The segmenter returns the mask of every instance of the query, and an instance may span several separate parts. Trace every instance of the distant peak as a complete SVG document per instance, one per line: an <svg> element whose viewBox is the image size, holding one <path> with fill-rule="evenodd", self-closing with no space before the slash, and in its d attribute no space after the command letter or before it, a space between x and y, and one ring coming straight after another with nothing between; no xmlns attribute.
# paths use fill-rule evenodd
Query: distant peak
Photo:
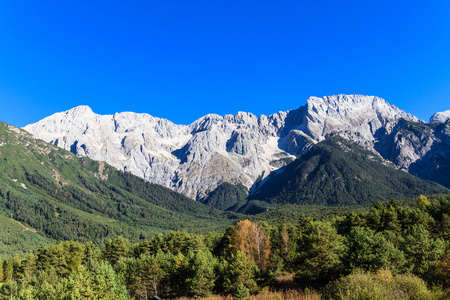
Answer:
<svg viewBox="0 0 450 300"><path fill-rule="evenodd" d="M359 94L352 95L341 94L337 95L325 96L321 98L312 96L306 101L309 103L321 103L333 106L340 104L351 103L371 103L375 101L375 100L385 102L383 99L374 96L358 95Z"/></svg>
<svg viewBox="0 0 450 300"><path fill-rule="evenodd" d="M76 107L75 107L67 111L66 112L67 115L70 115L74 117L78 117L86 114L93 113L92 109L89 106L85 105L81 105Z"/></svg>
<svg viewBox="0 0 450 300"><path fill-rule="evenodd" d="M450 119L450 110L447 110L443 112L438 112L433 115L430 120L430 123L433 124L444 123L448 120Z"/></svg>

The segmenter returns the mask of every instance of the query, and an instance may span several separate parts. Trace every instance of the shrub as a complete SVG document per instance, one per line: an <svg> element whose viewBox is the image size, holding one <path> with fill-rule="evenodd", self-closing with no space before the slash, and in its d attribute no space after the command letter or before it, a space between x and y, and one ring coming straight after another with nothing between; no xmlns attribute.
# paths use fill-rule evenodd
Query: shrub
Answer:
<svg viewBox="0 0 450 300"><path fill-rule="evenodd" d="M412 274L405 274L393 276L391 272L387 270L380 270L375 273L365 272L357 269L354 273L330 283L325 287L323 293L324 299L346 299L350 300L365 299L369 300L376 299L396 299L400 300L413 299L417 300L426 299L447 299L445 293L436 287L431 291L423 280Z"/></svg>

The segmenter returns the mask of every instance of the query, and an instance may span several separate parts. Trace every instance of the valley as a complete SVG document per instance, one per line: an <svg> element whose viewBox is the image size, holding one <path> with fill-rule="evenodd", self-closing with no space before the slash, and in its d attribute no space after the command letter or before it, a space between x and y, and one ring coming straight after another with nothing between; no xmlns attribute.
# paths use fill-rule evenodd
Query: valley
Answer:
<svg viewBox="0 0 450 300"><path fill-rule="evenodd" d="M215 294L243 299L251 294L270 297L288 297L286 289L276 288L280 278L287 278L296 299L309 299L307 293L316 297L339 297L357 282L376 282L379 293L416 293L406 290L408 284L415 284L418 293L432 299L445 299L448 295L448 270L450 227L450 120L445 113L435 115L430 123L426 123L376 97L353 95L339 95L321 98L311 97L306 105L296 110L258 117L246 112L224 116L208 115L189 125L180 125L145 114L125 113L99 116L85 105L54 115L22 129L0 122L0 299L29 299L40 299L95 292L107 298L124 299L147 299L148 295L162 295L169 300L184 297L204 297ZM383 284L380 276L388 276L392 285Z"/></svg>

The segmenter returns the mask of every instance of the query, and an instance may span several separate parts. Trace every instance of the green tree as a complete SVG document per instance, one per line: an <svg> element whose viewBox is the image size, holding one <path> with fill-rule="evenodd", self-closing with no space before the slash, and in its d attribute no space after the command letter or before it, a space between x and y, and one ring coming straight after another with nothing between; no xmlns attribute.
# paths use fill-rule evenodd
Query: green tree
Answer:
<svg viewBox="0 0 450 300"><path fill-rule="evenodd" d="M230 259L223 261L223 269L221 270L222 276L221 280L222 288L224 292L234 294L237 290L238 285L242 284L251 292L256 291L257 285L255 279L255 273L258 272L258 269L254 262L248 258L246 254L241 251L237 251L236 255L232 255Z"/></svg>
<svg viewBox="0 0 450 300"><path fill-rule="evenodd" d="M143 288L144 295L146 300L149 294L151 295L158 296L159 284L164 275L164 272L161 266L161 262L157 258L156 256L143 255L137 260L138 268L138 277L141 284Z"/></svg>
<svg viewBox="0 0 450 300"><path fill-rule="evenodd" d="M374 230L364 227L357 227L352 229L345 239L346 249L342 259L346 272L350 272L357 268L361 268L367 271L375 271L381 269L389 269L395 273L405 270L405 265L406 263L403 252L398 249L379 232L376 234Z"/></svg>
<svg viewBox="0 0 450 300"><path fill-rule="evenodd" d="M32 254L28 254L22 262L21 267L19 273L20 273L21 281L27 284L31 282L36 270L36 259L37 259L36 255Z"/></svg>
<svg viewBox="0 0 450 300"><path fill-rule="evenodd" d="M14 262L13 257L9 257L4 263L3 271L4 275L4 282L8 282L12 280L13 276L14 268Z"/></svg>
<svg viewBox="0 0 450 300"><path fill-rule="evenodd" d="M180 252L174 255L170 252L164 254L160 251L157 255L160 262L162 262L166 275L164 279L165 295L175 296L184 295L187 293L187 287L185 283L187 276L187 268L189 261L187 257Z"/></svg>
<svg viewBox="0 0 450 300"><path fill-rule="evenodd" d="M0 256L0 283L3 282L4 273L3 270L3 261Z"/></svg>
<svg viewBox="0 0 450 300"><path fill-rule="evenodd" d="M301 233L301 237L298 242L298 247L299 254L295 260L296 280L303 281L328 280L332 279L339 274L341 266L340 254L344 251L343 237L337 234L336 229L332 227L329 223L323 222L319 222L305 221L300 227Z"/></svg>
<svg viewBox="0 0 450 300"><path fill-rule="evenodd" d="M128 256L130 249L130 244L128 240L120 236L113 240L108 240L105 244L104 248L102 250L102 257L107 260L112 264L112 266L121 258L119 257L124 257Z"/></svg>
<svg viewBox="0 0 450 300"><path fill-rule="evenodd" d="M16 253L13 258L13 279L17 279L16 278L20 271L21 267L21 262L19 257L17 253Z"/></svg>
<svg viewBox="0 0 450 300"><path fill-rule="evenodd" d="M215 259L209 251L203 251L199 250L190 260L187 269L188 278L185 280L189 295L195 298L200 297L205 297L210 296L215 285L216 276L214 271L216 263Z"/></svg>
<svg viewBox="0 0 450 300"><path fill-rule="evenodd" d="M420 276L427 276L439 262L443 255L446 249L446 244L443 240L438 238L436 239L432 238L428 230L421 224L416 224L407 232L402 245L402 249L410 266L412 266L412 272Z"/></svg>

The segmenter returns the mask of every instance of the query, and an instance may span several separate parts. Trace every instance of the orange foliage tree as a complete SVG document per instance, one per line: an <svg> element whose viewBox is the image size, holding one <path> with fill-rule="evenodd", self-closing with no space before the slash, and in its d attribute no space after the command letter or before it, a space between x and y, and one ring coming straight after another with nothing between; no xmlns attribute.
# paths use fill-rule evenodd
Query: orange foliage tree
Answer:
<svg viewBox="0 0 450 300"><path fill-rule="evenodd" d="M245 253L250 259L254 261L257 266L262 269L266 268L269 261L270 254L271 250L271 245L270 236L265 234L259 225L255 222L253 223L248 220L245 220L238 223L236 231L230 237L230 247L233 252L241 251Z"/></svg>

